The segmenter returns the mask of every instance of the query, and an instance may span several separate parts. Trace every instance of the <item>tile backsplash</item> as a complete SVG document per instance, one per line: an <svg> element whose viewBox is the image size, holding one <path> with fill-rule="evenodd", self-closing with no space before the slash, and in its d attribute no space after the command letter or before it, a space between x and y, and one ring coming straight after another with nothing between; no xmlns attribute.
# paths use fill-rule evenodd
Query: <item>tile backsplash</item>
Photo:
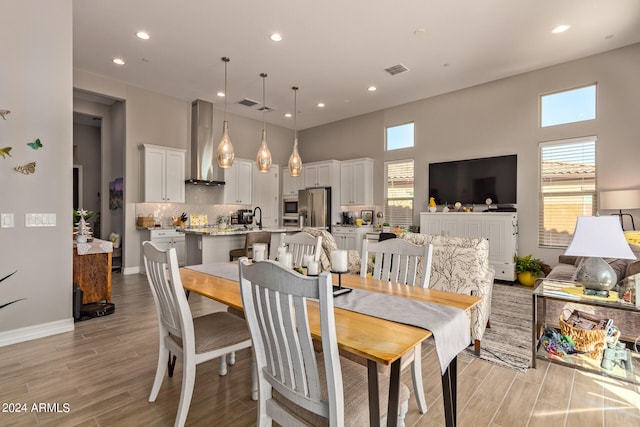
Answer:
<svg viewBox="0 0 640 427"><path fill-rule="evenodd" d="M135 206L135 216L153 216L160 222L161 226L169 228L173 226L171 218L173 216L179 217L183 212L189 215L207 215L208 219L208 223L215 223L218 216L223 215L228 216L239 209L246 209L252 207L247 205L228 205L222 204L223 196L223 187L208 187L202 186L186 185L185 203L137 203Z"/></svg>

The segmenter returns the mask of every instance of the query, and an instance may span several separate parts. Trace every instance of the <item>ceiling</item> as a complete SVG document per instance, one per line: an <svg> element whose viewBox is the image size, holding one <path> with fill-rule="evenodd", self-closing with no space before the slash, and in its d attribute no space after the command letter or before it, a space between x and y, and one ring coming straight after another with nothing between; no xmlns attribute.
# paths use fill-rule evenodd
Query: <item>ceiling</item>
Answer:
<svg viewBox="0 0 640 427"><path fill-rule="evenodd" d="M375 111L640 42L640 0L541 0L531 1L495 0L322 0L221 1L205 0L174 1L162 0L73 0L73 53L74 67L185 100L204 99L224 110L224 99L215 95L224 89L224 56L231 57L228 65L227 110L232 113L262 121L262 73L266 73L266 105L274 110L265 114L267 122L293 129L293 119L283 115L293 112L294 96L291 87L299 85L297 127L303 129ZM409 71L391 77L384 69L403 64ZM561 24L568 24L572 27L562 34L552 34L550 30ZM245 97L259 103L251 108L237 103ZM135 36L140 29L150 34L150 40L142 40ZM276 31L282 35L283 41L274 42L268 37ZM117 56L127 63L118 67L112 61ZM368 86L377 86L376 92L367 91ZM325 102L325 108L316 107L319 102Z"/></svg>

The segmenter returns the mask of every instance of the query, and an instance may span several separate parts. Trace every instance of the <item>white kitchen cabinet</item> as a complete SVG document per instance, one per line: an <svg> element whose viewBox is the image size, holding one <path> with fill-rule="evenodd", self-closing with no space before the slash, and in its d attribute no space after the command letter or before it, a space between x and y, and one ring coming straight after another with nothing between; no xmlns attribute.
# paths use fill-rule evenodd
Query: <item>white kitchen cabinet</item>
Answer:
<svg viewBox="0 0 640 427"><path fill-rule="evenodd" d="M341 193L341 205L345 206L354 205L373 205L373 175L374 163L373 159L365 158L341 162L340 171Z"/></svg>
<svg viewBox="0 0 640 427"><path fill-rule="evenodd" d="M179 265L184 267L186 260L185 234L173 229L151 229L149 230L143 230L142 241L150 241L161 250L167 250L171 248L175 248ZM144 262L142 262L141 266L144 266Z"/></svg>
<svg viewBox="0 0 640 427"><path fill-rule="evenodd" d="M279 208L280 204L279 189L279 177L280 169L278 165L272 165L269 172L265 173L260 172L257 168L253 168L253 191L252 204L253 208L260 207L262 218L263 227L274 227L278 226ZM254 225L258 218L254 217Z"/></svg>
<svg viewBox="0 0 640 427"><path fill-rule="evenodd" d="M373 232L373 227L367 226L358 227L348 226L332 226L332 234L339 249L350 250L356 250L360 253L362 246L362 241L365 239L367 232Z"/></svg>
<svg viewBox="0 0 640 427"><path fill-rule="evenodd" d="M167 147L158 146L147 144L143 144L142 149L142 159L143 167L142 182L143 202L185 203L185 150Z"/></svg>
<svg viewBox="0 0 640 427"><path fill-rule="evenodd" d="M517 253L518 239L518 232L517 213L511 212L462 213L454 212L442 213L420 212L420 230L422 234L451 236L452 237L483 237L489 240L489 262L496 272L496 279L510 281L515 281L515 266L514 257Z"/></svg>
<svg viewBox="0 0 640 427"><path fill-rule="evenodd" d="M236 158L231 167L224 170L225 182L223 200L223 204L235 204L252 205L253 161Z"/></svg>
<svg viewBox="0 0 640 427"><path fill-rule="evenodd" d="M289 171L288 166L283 166L280 171L282 178L282 198L298 198L298 191L305 188L304 183L304 172L297 176L291 176ZM303 167L303 171L306 166L305 164Z"/></svg>
<svg viewBox="0 0 640 427"><path fill-rule="evenodd" d="M340 182L340 162L334 160L325 161L306 164L303 165L304 184L304 188L323 187L328 187L337 188Z"/></svg>

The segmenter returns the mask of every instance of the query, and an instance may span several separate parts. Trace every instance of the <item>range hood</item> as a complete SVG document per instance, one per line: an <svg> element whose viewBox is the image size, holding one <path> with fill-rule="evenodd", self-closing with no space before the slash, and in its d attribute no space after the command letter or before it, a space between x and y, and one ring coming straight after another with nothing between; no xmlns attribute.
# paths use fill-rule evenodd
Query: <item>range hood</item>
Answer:
<svg viewBox="0 0 640 427"><path fill-rule="evenodd" d="M214 139L212 124L213 120L213 104L209 102L201 100L194 100L192 104L191 148L191 179L184 181L188 184L213 186L224 185L224 170L217 164L216 153L217 145Z"/></svg>

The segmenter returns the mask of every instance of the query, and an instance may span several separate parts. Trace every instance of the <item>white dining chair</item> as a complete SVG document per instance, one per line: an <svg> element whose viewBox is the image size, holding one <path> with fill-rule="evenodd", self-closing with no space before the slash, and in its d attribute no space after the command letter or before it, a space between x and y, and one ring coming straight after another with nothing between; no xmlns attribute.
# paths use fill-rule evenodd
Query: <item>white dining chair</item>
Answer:
<svg viewBox="0 0 640 427"><path fill-rule="evenodd" d="M379 242L370 242L366 239L363 240L361 256L361 276L366 277L368 273L369 258L374 258L373 265L373 278L413 286L428 287L431 268L433 247L431 244L417 245L405 240L393 238ZM413 353L402 358L401 369L403 370L410 365L411 369L413 386L418 408L421 413L426 413L427 409L422 378L421 357L421 343L414 348Z"/></svg>
<svg viewBox="0 0 640 427"><path fill-rule="evenodd" d="M293 265L301 266L304 255L312 255L315 261L319 262L322 244L322 237L320 236L315 237L305 232L300 232L293 234L281 233L280 246L285 246L288 248L288 252L292 253L292 259ZM270 259L274 259L277 254L277 250L272 250Z"/></svg>
<svg viewBox="0 0 640 427"><path fill-rule="evenodd" d="M193 319L181 281L175 247L163 252L151 243L146 240L143 244L144 261L148 280L154 298L159 324L159 339L158 362L155 377L148 402L155 402L164 378L170 353L183 361L182 385L179 404L174 426L184 426L189 409L195 381L196 365L219 357L224 358L227 353L251 347L251 336L244 320L226 312L216 312ZM257 399L257 383L254 366L251 370L252 382L252 398Z"/></svg>
<svg viewBox="0 0 640 427"><path fill-rule="evenodd" d="M304 276L271 260L250 265L247 258L241 258L239 264L242 301L253 342L258 375L259 393L257 416L257 425L261 427L271 426L273 421L283 426L298 425L360 426L369 424L369 409L367 387L368 375L365 367L339 356L335 322L331 275L326 271L315 277ZM320 322L322 353L316 353L312 341L307 310L307 299L318 301ZM400 382L398 425L403 426L408 407L409 392L407 386ZM379 406L384 423L386 416L389 381L386 376L379 381Z"/></svg>

